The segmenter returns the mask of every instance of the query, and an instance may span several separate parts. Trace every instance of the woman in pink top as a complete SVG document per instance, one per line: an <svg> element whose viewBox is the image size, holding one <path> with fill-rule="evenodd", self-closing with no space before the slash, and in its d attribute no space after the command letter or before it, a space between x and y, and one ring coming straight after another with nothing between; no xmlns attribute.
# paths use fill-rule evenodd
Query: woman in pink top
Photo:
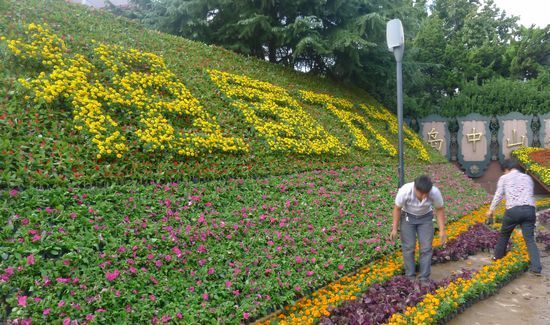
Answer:
<svg viewBox="0 0 550 325"><path fill-rule="evenodd" d="M542 269L539 252L534 239L534 233L536 217L535 204L533 196L534 183L531 177L519 171L519 166L517 162L512 160L506 160L503 164L504 174L499 178L496 191L489 210L487 213L488 220L492 220L493 214L496 207L504 197L506 200L506 209L502 224L500 235L495 248L494 255L494 259L499 259L504 257L509 239L512 232L518 224L521 226L523 237L527 247L530 260L530 270L533 274L540 275Z"/></svg>

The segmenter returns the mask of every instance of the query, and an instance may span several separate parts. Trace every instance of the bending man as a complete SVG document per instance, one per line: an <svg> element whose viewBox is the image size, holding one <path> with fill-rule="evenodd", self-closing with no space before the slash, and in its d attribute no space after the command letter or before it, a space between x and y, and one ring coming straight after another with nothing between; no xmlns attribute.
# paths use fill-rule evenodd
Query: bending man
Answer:
<svg viewBox="0 0 550 325"><path fill-rule="evenodd" d="M393 240L397 237L397 231L400 223L400 233L405 270L405 275L410 278L415 278L415 254L416 238L418 237L420 252L419 265L420 263L420 272L419 277L420 281L425 281L429 279L431 273L432 243L434 234L433 217L433 210L434 208L439 228L440 241L443 246L446 242L445 219L444 204L442 195L438 188L433 185L431 180L426 174L418 177L412 182L405 184L398 190L393 211L393 220L392 231L389 238Z"/></svg>

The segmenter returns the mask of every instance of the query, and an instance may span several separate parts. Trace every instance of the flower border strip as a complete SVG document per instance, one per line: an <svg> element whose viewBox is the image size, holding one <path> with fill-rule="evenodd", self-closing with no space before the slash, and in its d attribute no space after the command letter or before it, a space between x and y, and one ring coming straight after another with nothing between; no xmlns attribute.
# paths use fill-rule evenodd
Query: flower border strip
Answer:
<svg viewBox="0 0 550 325"><path fill-rule="evenodd" d="M470 279L466 280L460 278L455 281L451 282L448 286L437 289L435 293L426 295L423 301L412 307L407 308L404 313L397 313L393 315L388 323L392 325L415 324L424 324L445 323L471 305L490 296L496 292L504 285L520 274L527 268L528 262L528 258L525 245L521 239L521 235L516 231L513 236L514 242L512 251L503 258L485 266Z"/></svg>
<svg viewBox="0 0 550 325"><path fill-rule="evenodd" d="M396 275L401 271L403 263L402 259L401 252L396 252L392 256L385 259L376 261L354 272L351 272L340 279L316 291L309 296L298 300L294 305L285 307L284 310L279 310L256 321L255 324L269 324L273 321L277 321L281 324L294 323L298 322L311 324L321 317L330 315L329 308L337 306L347 300L354 300L371 285L375 283L381 283ZM488 205L484 205L473 212L449 224L447 228L448 240L454 239L459 235L464 232L472 225L485 221L485 215ZM545 207L550 206L550 198L537 201L537 207ZM497 208L496 215L504 213L504 203ZM434 238L433 248L440 246L439 238ZM393 266L393 270L387 270L387 266Z"/></svg>
<svg viewBox="0 0 550 325"><path fill-rule="evenodd" d="M444 324L472 305L493 295L502 287L523 273L527 268L529 259L525 243L522 239L520 233L516 230L513 235L513 249L504 258L486 265L469 280L458 279L447 286L439 289L432 295L427 295L422 302L413 307L409 307L404 313L395 313L387 323L392 325L421 323L426 324ZM550 206L550 197L536 202L537 208L544 208ZM499 224L493 224L493 228L498 228ZM502 208L497 212L501 212Z"/></svg>
<svg viewBox="0 0 550 325"><path fill-rule="evenodd" d="M256 324L269 324L273 321L278 320L280 324L294 323L298 322L305 323L312 323L317 319L321 317L330 315L329 307L334 307L342 303L347 300L355 300L359 294L365 291L371 284L383 282L396 275L402 270L403 266L402 255L400 251L385 259L376 261L366 266L361 268L353 274L349 274L334 282L299 300L292 306L287 306L282 310L277 311L257 321ZM489 206L485 205L475 211L448 225L447 230L448 240L453 239L468 229L470 225L485 221L485 211ZM433 247L440 247L439 238L434 238ZM502 206L496 213L503 213L504 209ZM284 314L285 310L289 315Z"/></svg>

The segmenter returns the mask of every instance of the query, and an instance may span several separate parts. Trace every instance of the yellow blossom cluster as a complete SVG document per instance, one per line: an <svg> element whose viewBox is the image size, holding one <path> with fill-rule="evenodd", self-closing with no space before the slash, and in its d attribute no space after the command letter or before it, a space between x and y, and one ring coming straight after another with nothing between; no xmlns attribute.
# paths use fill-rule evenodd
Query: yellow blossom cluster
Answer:
<svg viewBox="0 0 550 325"><path fill-rule="evenodd" d="M7 42L9 50L17 56L23 59L34 59L36 60L45 66L50 67L63 64L63 55L67 50L65 42L48 31L46 24L45 26L29 23L25 32L27 40L26 42L19 40L10 40Z"/></svg>
<svg viewBox="0 0 550 325"><path fill-rule="evenodd" d="M397 118L391 113L386 109L380 105L377 106L361 104L360 106L362 109L370 118L381 121L385 121L387 124L391 133L397 136L398 132L398 127ZM413 149L417 151L420 159L424 161L430 161L430 157L425 145L416 133L404 125L405 142L410 145Z"/></svg>
<svg viewBox="0 0 550 325"><path fill-rule="evenodd" d="M247 77L214 70L209 70L210 77L223 93L232 100L232 105L242 112L247 122L251 124L257 132L264 137L272 151L291 152L302 154L316 154L329 153L337 155L341 155L347 152L337 138L327 132L319 123L303 110L297 101L290 96L286 90L273 84L252 79Z"/></svg>
<svg viewBox="0 0 550 325"><path fill-rule="evenodd" d="M362 116L356 113L349 111L353 108L354 104L345 99L333 97L327 94L320 94L308 91L300 91L301 97L307 102L315 104L321 104L332 113L349 128L354 137L354 144L355 146L364 150L369 150L370 146L369 142L363 131L355 123L359 124L376 138L378 146L382 148L385 152L391 156L395 156L398 152L392 144L385 138Z"/></svg>
<svg viewBox="0 0 550 325"><path fill-rule="evenodd" d="M100 44L94 48L94 55L90 59L78 54L69 57L64 41L43 26L31 24L26 28L28 41L16 40L8 42L10 50L17 56L28 59L39 59L46 66L50 68L49 72L42 72L32 81L19 80L25 87L32 91L36 102L52 103L56 100L63 100L72 106L76 130L86 130L92 137L91 141L98 149L97 158L104 156L114 156L121 158L128 150L126 136L135 135L146 150L170 151L187 156L196 156L201 152L211 152L215 149L225 152L247 151L248 147L243 140L225 135L215 118L205 111L187 89L166 66L162 58L156 55L122 47ZM175 126L170 119L183 121L191 120L192 127L188 130ZM116 113L121 120L117 122L114 117Z"/></svg>
<svg viewBox="0 0 550 325"><path fill-rule="evenodd" d="M521 148L513 151L513 154L521 163L528 171L538 176L539 178L546 186L550 186L550 169L538 163L531 160L530 154L534 152L550 152L550 149L546 148L526 147Z"/></svg>

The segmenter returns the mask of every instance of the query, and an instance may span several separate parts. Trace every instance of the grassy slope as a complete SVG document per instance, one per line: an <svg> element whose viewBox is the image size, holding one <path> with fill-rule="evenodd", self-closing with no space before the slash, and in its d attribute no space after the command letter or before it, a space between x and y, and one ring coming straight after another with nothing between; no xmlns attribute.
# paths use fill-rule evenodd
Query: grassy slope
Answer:
<svg viewBox="0 0 550 325"><path fill-rule="evenodd" d="M208 111L217 118L224 130L235 136L244 137L251 147L250 153L240 155L218 154L206 154L196 159L187 159L163 153L154 155L135 152L117 161L96 161L96 153L86 136L73 130L70 109L48 105L38 106L24 103L15 90L17 77L36 77L36 70L22 68L22 63L9 57L4 42L0 47L1 66L0 87L1 103L6 113L0 118L0 129L6 136L0 144L4 162L0 170L1 183L15 186L36 184L47 185L64 183L68 180L89 184L106 184L122 180L162 180L194 177L211 179L234 175L248 176L285 173L316 168L391 163L375 146L368 153L355 149L344 157L285 155L270 153L262 139L250 131L241 114L220 97L220 93L207 74L206 69L214 69L247 76L285 88L296 97L297 90L308 90L345 98L355 103L373 103L364 91L299 73L252 58L247 58L219 48L148 30L132 22L114 17L101 11L88 10L82 6L68 5L63 1L48 1L27 0L23 1L8 1L0 6L0 33L9 39L21 37L24 26L29 23L47 23L54 32L65 37L72 51L88 55L92 48L91 40L155 53L163 57L169 67ZM352 140L348 130L323 108L303 104L304 109L345 144ZM395 144L395 137L388 133L384 124L374 122L375 127L388 139ZM416 152L408 152L411 162L415 161ZM433 159L441 161L441 157L432 152Z"/></svg>
<svg viewBox="0 0 550 325"><path fill-rule="evenodd" d="M8 280L0 292L0 319L32 318L48 322L66 317L81 320L90 315L102 323L147 322L163 316L175 317L183 311L186 322L230 322L259 317L396 248L394 244L385 241L390 225L387 221L396 183L395 160L384 156L375 148L367 153L356 151L345 157L280 155L269 153L259 139L251 139L253 153L241 156L212 154L195 160L177 159L180 164L173 168L174 157L141 154L119 161L96 161L85 136L73 132L70 110L62 108L24 104L16 91L16 78L35 74L6 57L6 48L1 44L0 49L0 151L1 186L21 190L1 191L0 196L2 221L0 275ZM243 125L242 116L230 110L204 69L218 69L273 83L292 91L303 89L349 99L355 102L365 102L369 96L362 91L291 71L265 62L236 55L226 50L147 30L133 23L62 1L0 1L0 34L17 38L27 22L46 23L59 34L74 38L70 46L82 53L90 52L90 40L121 45L159 54L209 112L217 116L223 126ZM430 174L443 191L451 218L457 218L479 205L485 198L482 191L447 163L434 166L417 163L414 152L408 152L408 180L422 171ZM306 110L333 131L347 139L343 127L334 124L334 118L314 106L305 106ZM187 177L262 176L266 177L197 183ZM178 180L178 185L135 185L133 181ZM29 296L28 307L20 308L17 296ZM375 125L390 141L395 141L382 124ZM122 274L112 282L106 278L117 269ZM42 190L38 187L57 184L71 185ZM84 188L91 184L108 186L100 188ZM208 250L207 256L199 251L201 244ZM297 261L296 256L309 261L307 265ZM75 179L73 170L85 174ZM184 257L180 257L173 247L179 247ZM44 284L45 276L53 281L51 285ZM238 135L240 128L228 127ZM132 274L131 265L141 271ZM78 303L82 309L67 307ZM72 279L68 283L52 279ZM17 271L8 277L10 267ZM51 307L49 317L42 313ZM354 165L360 168L336 168ZM139 247L134 257L132 247ZM436 161L443 159L432 153ZM124 311L130 304L132 312ZM62 299L67 306L59 307Z"/></svg>

